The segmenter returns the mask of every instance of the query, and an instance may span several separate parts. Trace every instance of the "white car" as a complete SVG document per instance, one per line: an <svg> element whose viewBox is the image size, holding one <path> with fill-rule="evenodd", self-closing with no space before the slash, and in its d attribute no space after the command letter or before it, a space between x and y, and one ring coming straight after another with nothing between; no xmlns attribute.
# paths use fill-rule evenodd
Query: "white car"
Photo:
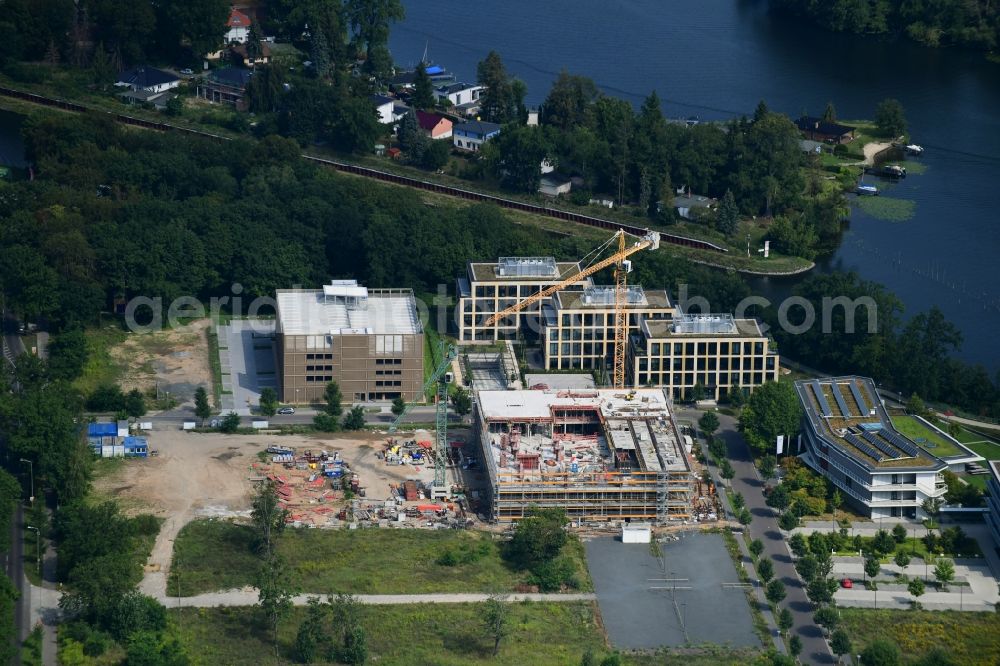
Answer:
<svg viewBox="0 0 1000 666"><path fill-rule="evenodd" d="M187 76L191 76L194 73L192 69L188 68L185 68L180 70L180 74Z"/></svg>
<svg viewBox="0 0 1000 666"><path fill-rule="evenodd" d="M276 413L280 415L291 415L295 413L295 409L292 407L283 407L278 409Z"/></svg>

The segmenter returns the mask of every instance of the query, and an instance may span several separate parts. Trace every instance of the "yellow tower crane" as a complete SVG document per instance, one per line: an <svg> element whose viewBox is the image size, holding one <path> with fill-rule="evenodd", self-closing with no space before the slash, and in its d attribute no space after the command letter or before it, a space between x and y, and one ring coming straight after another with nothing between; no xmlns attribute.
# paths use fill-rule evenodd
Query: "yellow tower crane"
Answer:
<svg viewBox="0 0 1000 666"><path fill-rule="evenodd" d="M613 381L614 389L624 389L625 377L625 349L628 327L628 318L626 308L626 299L627 273L631 271L631 263L627 258L640 250L659 248L659 233L647 230L641 238L628 233L620 229L611 240L618 240L618 250L612 255L595 263L575 274L530 296L523 300L493 315L486 321L485 326L491 326L498 321L535 303L610 266L614 265L615 287L615 323ZM632 245L627 246L626 235L637 239Z"/></svg>

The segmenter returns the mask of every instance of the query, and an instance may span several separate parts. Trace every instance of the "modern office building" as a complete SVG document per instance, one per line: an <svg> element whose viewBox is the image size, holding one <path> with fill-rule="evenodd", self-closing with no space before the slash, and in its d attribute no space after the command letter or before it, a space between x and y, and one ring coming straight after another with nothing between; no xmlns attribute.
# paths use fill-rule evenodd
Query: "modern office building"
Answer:
<svg viewBox="0 0 1000 666"><path fill-rule="evenodd" d="M840 491L844 499L864 514L873 518L890 517L925 518L921 506L925 499L943 497L946 487L941 476L947 464L895 430L871 379L854 376L796 381L795 388L804 410L802 425L803 450L800 456L809 466L830 480Z"/></svg>
<svg viewBox="0 0 1000 666"><path fill-rule="evenodd" d="M588 285L582 290L556 292L550 304L543 306L544 338L543 343L545 366L547 370L592 369L603 369L613 357L615 338L615 286ZM636 333L647 320L668 323L677 313L677 309L670 303L667 293L662 290L644 291L640 285L628 286L625 299L628 322L628 337Z"/></svg>
<svg viewBox="0 0 1000 666"><path fill-rule="evenodd" d="M494 523L520 520L531 506L562 508L573 521L592 522L649 521L662 524L691 518L693 487L690 457L663 391L651 389L621 390L568 390L479 391L475 401L474 426L489 479L486 496L487 512Z"/></svg>
<svg viewBox="0 0 1000 666"><path fill-rule="evenodd" d="M575 262L557 262L553 257L505 257L494 263L469 263L466 276L457 279L458 307L456 317L458 342L465 344L488 344L500 340L514 340L520 333L529 344L539 341L545 370L609 370L613 360L615 309L615 287L597 285L588 277L488 326L486 322L493 315L580 272L582 266ZM627 286L626 305L629 319L626 354L628 364L627 381L632 385L665 387L674 399L688 398L697 384L703 386L711 398L722 399L736 386L749 390L778 377L779 359L755 319L736 319L730 314L684 315L663 290L644 290L640 285Z"/></svg>
<svg viewBox="0 0 1000 666"><path fill-rule="evenodd" d="M458 309L458 340L463 343L490 343L500 340L516 338L519 330L523 329L530 335L541 335L543 309L553 301L549 297L488 327L484 324L491 316L579 272L581 268L579 262L557 262L553 257L503 257L497 262L469 262L467 276L457 279ZM593 284L588 278L568 289L578 291Z"/></svg>
<svg viewBox="0 0 1000 666"><path fill-rule="evenodd" d="M996 546L1000 548L1000 461L992 460L987 462L990 474L987 486L987 511L985 515L986 522L989 527Z"/></svg>
<svg viewBox="0 0 1000 666"><path fill-rule="evenodd" d="M412 291L408 289L367 289L353 280L335 280L318 290L294 289L276 291L277 326L276 335L282 401L296 404L321 400L327 383L337 381L346 402L383 401L402 396L406 401L420 398L423 384L423 332Z"/></svg>
<svg viewBox="0 0 1000 666"><path fill-rule="evenodd" d="M690 315L677 315L670 319L648 318L642 321L636 334L630 336L628 353L630 382L635 386L657 386L665 388L674 399L687 399L698 384L704 388L708 398L717 400L727 397L734 388L751 390L765 382L778 380L779 356L769 350L769 340L761 331L755 319L736 319L730 314Z"/></svg>

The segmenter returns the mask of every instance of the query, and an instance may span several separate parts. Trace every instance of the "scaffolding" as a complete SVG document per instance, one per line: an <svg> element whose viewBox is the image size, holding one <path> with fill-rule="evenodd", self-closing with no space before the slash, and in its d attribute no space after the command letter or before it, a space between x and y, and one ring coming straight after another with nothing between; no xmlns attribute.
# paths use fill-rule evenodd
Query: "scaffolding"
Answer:
<svg viewBox="0 0 1000 666"><path fill-rule="evenodd" d="M662 523L692 519L693 478L689 459L665 399L652 400L656 391L640 390L629 394L609 396L610 391L566 392L538 391L506 392L506 401L486 395L485 401L478 398L476 416L482 451L490 477L489 500L491 518L498 522L517 521L532 507L563 509L572 520L583 522L648 521Z"/></svg>

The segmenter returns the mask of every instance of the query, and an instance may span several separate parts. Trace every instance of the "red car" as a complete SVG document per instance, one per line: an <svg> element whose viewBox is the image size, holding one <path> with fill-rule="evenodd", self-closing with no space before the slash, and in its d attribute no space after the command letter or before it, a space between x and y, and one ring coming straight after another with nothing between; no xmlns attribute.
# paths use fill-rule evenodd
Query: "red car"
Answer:
<svg viewBox="0 0 1000 666"><path fill-rule="evenodd" d="M844 578L841 582L841 586L846 589L851 589L853 586L853 581L849 578Z"/></svg>

